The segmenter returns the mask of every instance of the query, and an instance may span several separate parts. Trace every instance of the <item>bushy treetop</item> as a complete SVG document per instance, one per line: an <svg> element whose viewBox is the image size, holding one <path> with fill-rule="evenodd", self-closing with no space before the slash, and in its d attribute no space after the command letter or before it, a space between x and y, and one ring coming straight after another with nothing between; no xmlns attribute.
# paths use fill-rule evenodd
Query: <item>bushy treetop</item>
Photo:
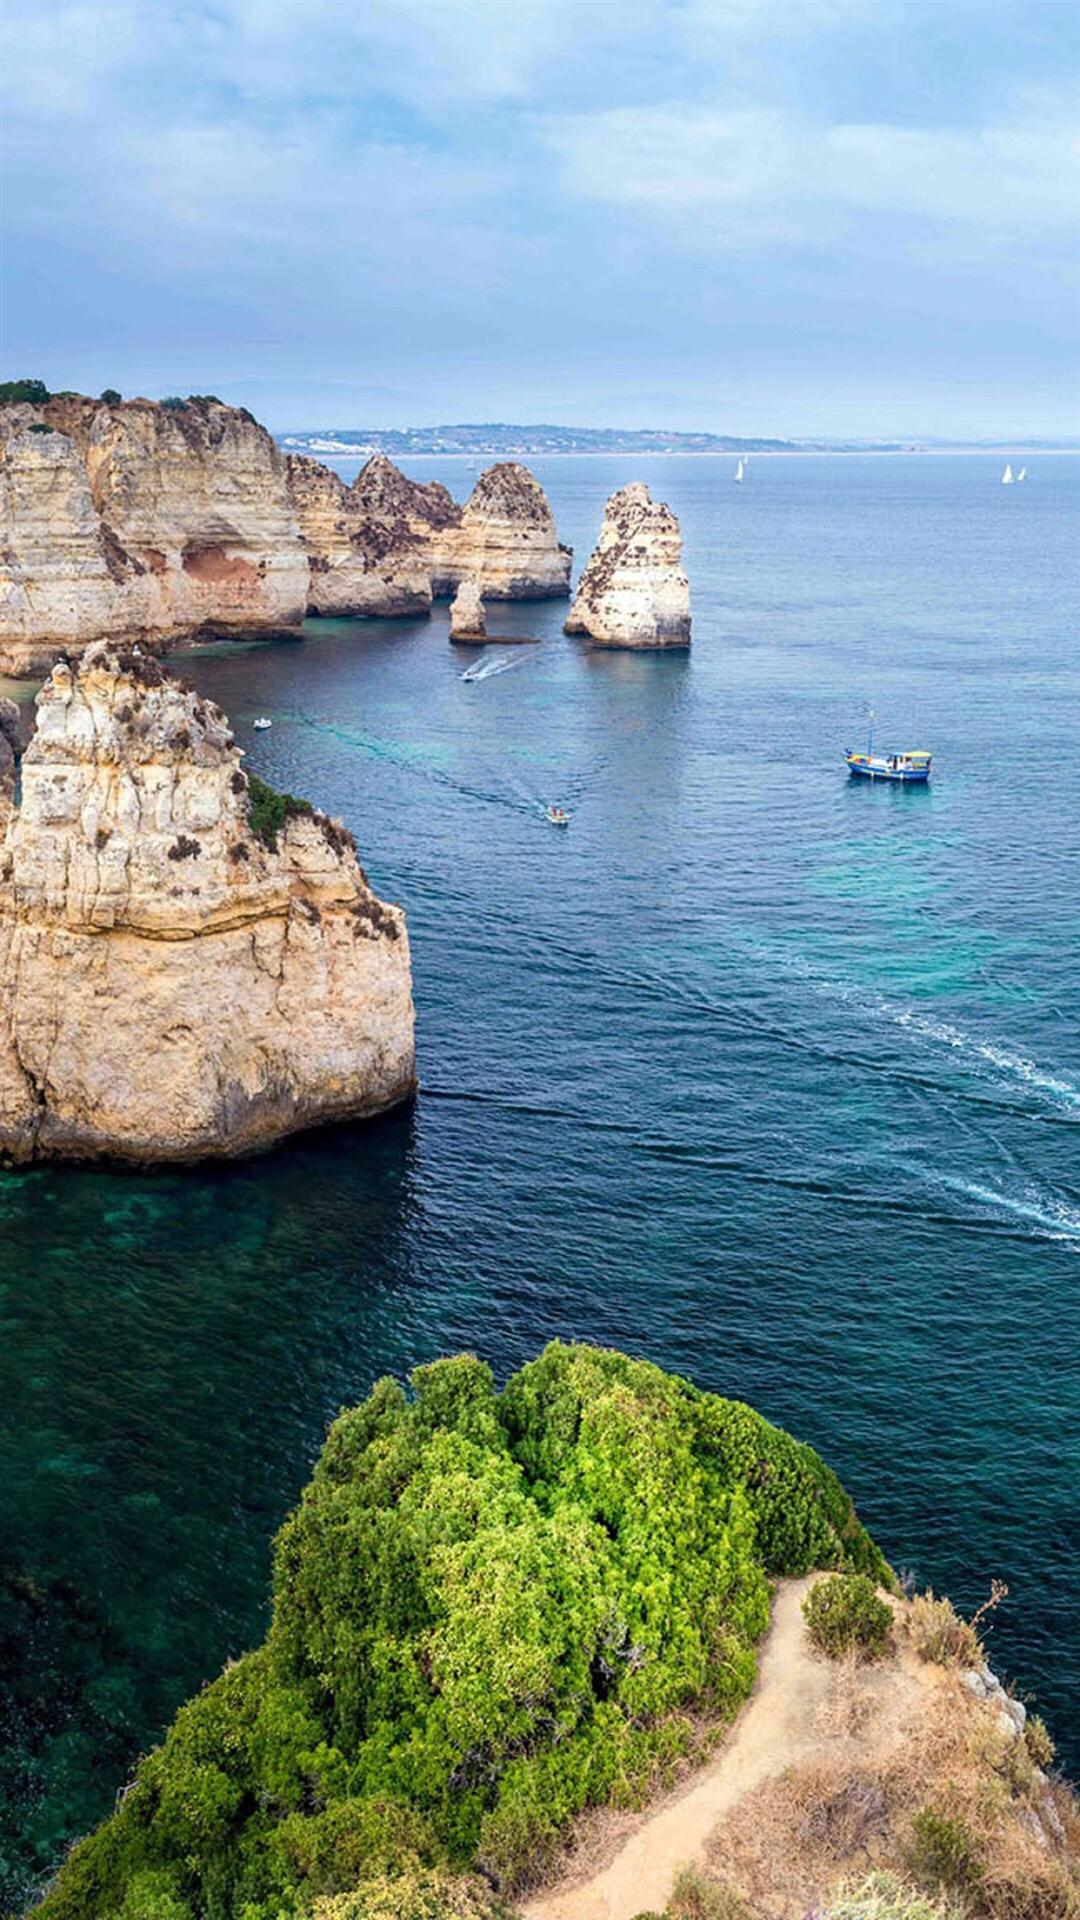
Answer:
<svg viewBox="0 0 1080 1920"><path fill-rule="evenodd" d="M693 1742L689 1707L728 1715L746 1698L755 1672L754 1644L768 1620L769 1575L838 1566L889 1576L837 1480L815 1454L747 1408L617 1353L555 1343L497 1393L489 1367L467 1354L415 1370L409 1394L389 1379L333 1425L311 1482L275 1544L273 1617L266 1641L181 1710L162 1746L144 1760L117 1813L73 1853L41 1910L48 1920L100 1920L143 1913L152 1887L163 1920L261 1920L378 1911L386 1878L414 1885L473 1866L510 1891L543 1868L559 1830L585 1805L635 1799Z"/></svg>

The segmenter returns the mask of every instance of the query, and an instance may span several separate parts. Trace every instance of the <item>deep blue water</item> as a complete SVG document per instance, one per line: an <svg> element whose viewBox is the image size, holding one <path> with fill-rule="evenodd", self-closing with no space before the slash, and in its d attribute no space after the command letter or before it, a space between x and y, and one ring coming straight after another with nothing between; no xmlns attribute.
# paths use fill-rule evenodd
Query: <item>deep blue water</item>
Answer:
<svg viewBox="0 0 1080 1920"><path fill-rule="evenodd" d="M561 636L562 603L491 609L490 626L544 637L470 687L440 608L431 622L313 623L303 643L203 651L183 668L232 715L254 768L347 819L377 889L406 906L413 943L422 1093L415 1110L372 1127L314 1136L247 1165L146 1176L73 1170L0 1175L0 1409L5 1531L0 1656L21 1662L0 1726L10 1812L9 1881L16 1887L109 1806L131 1763L180 1700L262 1632L271 1533L303 1483L329 1416L383 1373L468 1345L505 1373L555 1334L615 1343L751 1402L813 1443L834 1463L891 1560L973 1608L1000 1575L1011 1592L992 1629L995 1663L1039 1701L1074 1771L1080 1759L1080 1632L1076 1548L1080 1237L1079 461L1040 456L1025 488L1001 490L993 457L756 459L740 490L726 461L576 458L535 465L582 560L612 487L642 476L680 512L695 608L689 658L590 653ZM924 793L847 782L840 751L860 742L872 700L881 744L932 748L936 780ZM467 490L470 472L432 459L410 469ZM549 799L573 810L567 834L544 824Z"/></svg>

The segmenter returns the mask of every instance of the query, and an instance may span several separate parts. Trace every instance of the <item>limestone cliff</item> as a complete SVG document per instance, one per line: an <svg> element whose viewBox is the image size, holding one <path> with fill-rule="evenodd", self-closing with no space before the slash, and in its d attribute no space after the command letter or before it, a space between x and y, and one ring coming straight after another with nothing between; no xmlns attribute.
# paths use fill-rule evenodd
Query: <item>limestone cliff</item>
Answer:
<svg viewBox="0 0 1080 1920"><path fill-rule="evenodd" d="M500 463L483 472L464 507L460 507L442 484L411 482L388 458L374 455L352 485L366 512L420 540L428 554L432 591L436 598L448 598L465 578L474 579L483 597L489 600L533 599L565 595L568 591L572 551L559 543L554 517L542 488L530 472L516 463Z"/></svg>
<svg viewBox="0 0 1080 1920"><path fill-rule="evenodd" d="M368 500L321 463L304 456L288 455L286 462L288 492L307 552L310 571L307 611L320 615L389 617L427 612L432 598L427 543L388 494L381 500L374 488Z"/></svg>
<svg viewBox="0 0 1080 1920"><path fill-rule="evenodd" d="M249 1151L316 1122L367 1115L406 1099L414 1087L413 1017L408 943L403 915L370 892L346 830L307 806L249 782L224 716L139 651L98 643L76 664L58 663L38 698L37 728L23 759L21 802L0 834L0 1148L14 1160L104 1154L151 1162Z"/></svg>
<svg viewBox="0 0 1080 1920"><path fill-rule="evenodd" d="M208 399L194 399L174 408L139 400L110 405L73 396L56 396L43 405L0 405L0 669L20 674L45 669L62 649L72 653L106 634L158 646L204 631L263 633L298 629L307 601L308 563L286 487L283 457L269 434L247 413Z"/></svg>
<svg viewBox="0 0 1080 1920"><path fill-rule="evenodd" d="M645 649L687 647L690 643L689 585L681 566L681 537L677 518L667 505L652 500L648 487L639 482L624 487L608 499L597 545L582 574L564 629L567 633L587 635L594 645Z"/></svg>

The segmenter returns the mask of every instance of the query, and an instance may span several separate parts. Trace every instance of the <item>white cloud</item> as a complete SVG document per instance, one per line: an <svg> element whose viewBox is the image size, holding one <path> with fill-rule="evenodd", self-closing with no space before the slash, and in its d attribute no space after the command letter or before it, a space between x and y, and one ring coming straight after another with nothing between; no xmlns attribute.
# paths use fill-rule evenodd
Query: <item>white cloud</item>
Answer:
<svg viewBox="0 0 1080 1920"><path fill-rule="evenodd" d="M1060 114L976 129L936 129L871 123L822 125L774 109L736 110L668 104L636 111L620 109L543 120L541 133L561 163L564 186L577 195L691 224L706 222L705 237L730 229L774 239L781 232L801 233L800 219L810 210L876 210L1012 235L1074 226L1080 201L1080 136L1075 119Z"/></svg>

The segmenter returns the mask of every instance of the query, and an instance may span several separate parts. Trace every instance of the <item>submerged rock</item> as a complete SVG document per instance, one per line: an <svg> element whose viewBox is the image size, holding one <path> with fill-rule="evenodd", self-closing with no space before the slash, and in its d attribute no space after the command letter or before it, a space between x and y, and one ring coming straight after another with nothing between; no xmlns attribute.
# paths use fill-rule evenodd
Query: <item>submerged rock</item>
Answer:
<svg viewBox="0 0 1080 1920"><path fill-rule="evenodd" d="M37 727L23 758L22 797L0 836L0 1149L14 1160L109 1155L147 1162L252 1151L317 1122L369 1115L407 1098L414 1089L413 1013L408 942L403 914L378 900L365 881L350 834L311 807L248 779L224 715L138 649L98 643L78 663L59 663L39 695Z"/></svg>
<svg viewBox="0 0 1080 1920"><path fill-rule="evenodd" d="M310 571L307 610L317 615L393 617L427 612L431 604L430 570L425 542L397 511L380 512L376 504L367 503L334 472L308 456L288 455L286 463L288 490L307 552Z"/></svg>
<svg viewBox="0 0 1080 1920"><path fill-rule="evenodd" d="M0 404L0 670L23 675L46 669L60 651L75 652L105 635L161 646L204 631L244 634L298 630L307 602L307 560L286 488L283 456L271 437L250 415L209 398L169 407L141 399L112 405L75 396L56 396L43 405Z"/></svg>
<svg viewBox="0 0 1080 1920"><path fill-rule="evenodd" d="M681 536L677 518L666 504L653 501L647 486L639 482L624 487L608 499L597 546L583 572L564 629L569 634L584 634L596 645L640 649L689 647L691 625L688 581L681 567Z"/></svg>
<svg viewBox="0 0 1080 1920"><path fill-rule="evenodd" d="M477 581L470 579L462 580L450 607L450 641L482 640L486 638L486 624L484 603Z"/></svg>

